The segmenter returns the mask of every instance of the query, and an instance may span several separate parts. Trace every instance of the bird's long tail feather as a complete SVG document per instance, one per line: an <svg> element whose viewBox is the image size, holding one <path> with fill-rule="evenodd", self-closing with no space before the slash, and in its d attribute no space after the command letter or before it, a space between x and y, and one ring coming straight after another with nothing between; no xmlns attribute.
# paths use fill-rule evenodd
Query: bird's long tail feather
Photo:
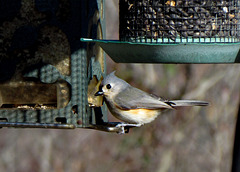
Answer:
<svg viewBox="0 0 240 172"><path fill-rule="evenodd" d="M210 103L205 101L191 100L172 100L167 103L173 107L177 107L190 106L208 106L209 104Z"/></svg>

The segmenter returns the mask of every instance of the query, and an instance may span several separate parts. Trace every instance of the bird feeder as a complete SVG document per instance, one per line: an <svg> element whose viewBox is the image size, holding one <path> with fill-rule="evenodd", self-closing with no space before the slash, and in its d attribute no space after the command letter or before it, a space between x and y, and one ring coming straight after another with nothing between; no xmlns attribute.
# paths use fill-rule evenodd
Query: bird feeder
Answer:
<svg viewBox="0 0 240 172"><path fill-rule="evenodd" d="M120 39L116 41L110 40L103 40L81 39L84 41L95 42L103 48L115 62L124 63L232 63L239 62L239 53L240 41L239 37L240 33L240 2L237 0L215 0L211 1L203 0L165 0L161 1L157 0L120 0L119 7L119 29Z"/></svg>
<svg viewBox="0 0 240 172"><path fill-rule="evenodd" d="M15 0L11 1L0 0L1 7L0 24L0 98L0 127L44 128L68 129L79 128L91 128L98 129L97 124L107 122L107 117L106 108L97 108L93 109L89 103L93 101L98 102L98 100L92 100L91 93L102 77L105 72L105 58L102 50L94 44L85 45L79 41L79 37L89 37L100 39L104 36L104 13L103 9L104 1L89 0L81 1L52 1L46 0L24 1ZM101 126L100 130L107 130Z"/></svg>

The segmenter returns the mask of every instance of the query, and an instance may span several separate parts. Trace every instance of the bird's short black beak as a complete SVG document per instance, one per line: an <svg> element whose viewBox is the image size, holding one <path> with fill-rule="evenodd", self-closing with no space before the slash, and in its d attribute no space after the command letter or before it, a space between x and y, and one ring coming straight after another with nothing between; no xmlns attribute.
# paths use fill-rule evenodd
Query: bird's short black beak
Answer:
<svg viewBox="0 0 240 172"><path fill-rule="evenodd" d="M105 94L101 91L99 91L95 93L95 96L101 96Z"/></svg>

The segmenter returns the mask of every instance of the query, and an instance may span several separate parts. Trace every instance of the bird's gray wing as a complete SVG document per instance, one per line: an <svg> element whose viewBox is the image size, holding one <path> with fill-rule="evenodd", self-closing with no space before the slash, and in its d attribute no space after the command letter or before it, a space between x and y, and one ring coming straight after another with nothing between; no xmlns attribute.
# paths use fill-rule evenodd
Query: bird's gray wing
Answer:
<svg viewBox="0 0 240 172"><path fill-rule="evenodd" d="M172 109L171 105L166 102L162 101L161 100L159 97L152 95L149 94L139 89L129 86L131 87L128 87L123 91L116 96L115 95L114 101L115 105L124 110L137 109L163 109L165 108Z"/></svg>

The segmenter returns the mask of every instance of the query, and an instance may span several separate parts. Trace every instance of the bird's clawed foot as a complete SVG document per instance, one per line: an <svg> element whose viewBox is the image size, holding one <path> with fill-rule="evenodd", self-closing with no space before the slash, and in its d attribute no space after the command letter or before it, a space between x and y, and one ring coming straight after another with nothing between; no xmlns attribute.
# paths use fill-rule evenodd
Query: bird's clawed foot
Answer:
<svg viewBox="0 0 240 172"><path fill-rule="evenodd" d="M121 134L123 134L128 133L130 128L135 127L139 127L143 125L144 124L130 124L124 123L120 123L118 124L114 127L119 128L119 131L116 133Z"/></svg>

